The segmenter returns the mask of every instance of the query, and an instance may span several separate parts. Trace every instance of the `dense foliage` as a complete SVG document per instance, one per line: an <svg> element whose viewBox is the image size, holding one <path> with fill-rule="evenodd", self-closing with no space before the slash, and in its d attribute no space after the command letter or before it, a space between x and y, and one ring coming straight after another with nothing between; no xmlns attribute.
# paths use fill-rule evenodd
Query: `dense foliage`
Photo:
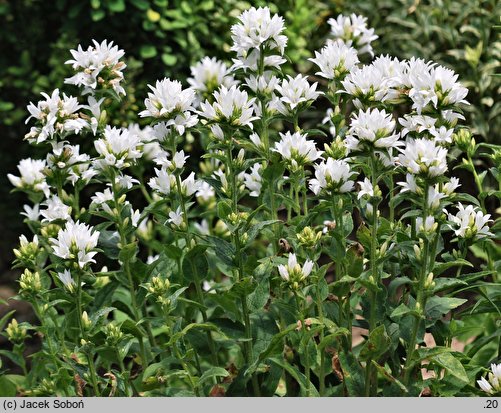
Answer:
<svg viewBox="0 0 501 413"><path fill-rule="evenodd" d="M118 0L92 4L56 2L73 23L66 27L50 74L32 73L34 84L45 92L28 105L30 130L21 133L37 150L8 175L9 183L29 198L22 214L32 235L20 237L14 264L22 271L17 299L30 303L38 321L18 323L9 312L0 322L11 347L0 354L20 368L23 374L4 373L0 378L4 395L348 395L474 395L500 392L500 249L501 147L496 142L496 42L483 58L483 47L465 45L454 30L467 19L483 27L488 16L474 8L459 9L449 2L452 33L427 29L422 20L437 18L432 6L411 5L406 11L412 19L396 17L403 9L392 9L381 32L368 27L366 18L356 15L333 15L323 3L296 2L283 18L273 12L286 7L244 9L247 4L227 2L223 11L211 1L178 3ZM76 48L77 29L122 14L145 31L139 36L130 30L110 41L84 41ZM42 337L42 347L27 364L24 342L34 333ZM436 61L441 63L468 62L465 79ZM16 106L3 102L12 130L16 131ZM388 40L407 21L405 39L397 44ZM422 29L435 44L428 49L412 39L423 37ZM453 39L458 49L442 54L441 45ZM128 57L127 44L140 44L135 53ZM12 80L5 89L24 90ZM172 31L167 47L158 41ZM464 353L451 344L467 342ZM8 16L16 6L8 3L3 14ZM313 53L309 36L319 45ZM414 57L434 52L425 60ZM491 42L490 31L481 40Z"/></svg>

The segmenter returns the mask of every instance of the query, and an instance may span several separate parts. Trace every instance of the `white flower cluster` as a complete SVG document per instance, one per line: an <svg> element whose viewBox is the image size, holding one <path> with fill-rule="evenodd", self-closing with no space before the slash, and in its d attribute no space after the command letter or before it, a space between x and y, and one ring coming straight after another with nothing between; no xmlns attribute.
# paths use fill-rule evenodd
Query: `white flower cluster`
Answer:
<svg viewBox="0 0 501 413"><path fill-rule="evenodd" d="M88 123L80 117L78 112L82 107L78 102L77 98L63 94L61 98L59 89L55 89L50 96L44 92L42 95L45 99L38 102L36 106L31 101L27 108L31 115L26 120L26 124L34 117L36 124L30 128L30 132L26 134L25 138L31 143L39 143L59 137L63 137L71 133L79 134L82 129L87 127Z"/></svg>
<svg viewBox="0 0 501 413"><path fill-rule="evenodd" d="M344 43L348 46L352 46L357 50L359 54L368 53L372 56L373 54L371 43L379 37L374 34L374 29L367 27L367 18L353 13L349 16L339 15L336 19L332 18L328 19L328 23L331 27L331 35L335 41L340 41Z"/></svg>
<svg viewBox="0 0 501 413"><path fill-rule="evenodd" d="M90 226L77 222L68 221L63 229L60 229L56 238L49 239L54 254L59 257L67 260L71 260L76 262L80 268L84 268L88 264L95 261L93 258L97 252L93 251L97 245L100 232L93 230Z"/></svg>
<svg viewBox="0 0 501 413"><path fill-rule="evenodd" d="M275 14L272 16L269 8L265 7L257 8L253 7L243 12L238 18L239 22L231 27L232 38L233 42L231 49L237 53L237 58L233 59L234 63L233 69L243 68L257 71L260 60L262 60L264 67L273 67L277 68L286 60L282 57L287 43L287 37L281 33L285 30L284 21L282 17ZM279 54L266 54L269 52L274 52Z"/></svg>
<svg viewBox="0 0 501 413"><path fill-rule="evenodd" d="M471 205L465 207L460 203L458 203L456 215L451 214L444 210L447 214L450 222L449 226L451 230L453 230L456 236L467 239L472 238L476 238L478 239L494 235L488 231L490 230L486 224L493 221L490 218L490 214L486 214Z"/></svg>
<svg viewBox="0 0 501 413"><path fill-rule="evenodd" d="M290 253L288 257L288 262L286 266L282 264L278 265L278 270L281 277L284 281L291 283L293 288L297 288L299 284L307 278L313 270L314 264L312 260L306 260L302 266L298 263L296 255L294 253Z"/></svg>
<svg viewBox="0 0 501 413"><path fill-rule="evenodd" d="M188 78L187 80L191 87L197 94L197 101L198 103L206 99L210 99L213 93L221 86L229 88L237 84L231 72L225 63L215 58L204 57L202 60L190 68L192 77Z"/></svg>
<svg viewBox="0 0 501 413"><path fill-rule="evenodd" d="M499 364L491 363L491 371L488 375L488 380L484 377L477 381L480 388L486 393L491 394L501 393L501 363Z"/></svg>
<svg viewBox="0 0 501 413"><path fill-rule="evenodd" d="M157 81L155 87L148 85L152 92L148 93L148 97L145 101L146 109L138 113L142 117L152 117L160 120L164 120L163 126L166 128L172 127L178 134L183 135L186 129L195 126L198 122L198 117L194 114L195 90L191 88L183 89L182 85L179 81L166 78L160 81Z"/></svg>
<svg viewBox="0 0 501 413"><path fill-rule="evenodd" d="M113 167L119 169L127 168L143 155L139 148L141 144L141 140L139 136L129 132L127 129L120 129L107 126L103 132L104 137L93 142L100 157L94 161L95 167L102 170L108 167Z"/></svg>
<svg viewBox="0 0 501 413"><path fill-rule="evenodd" d="M124 55L124 51L106 40L100 43L93 39L93 45L84 50L80 44L76 50L70 50L73 58L64 63L71 64L73 69L77 72L74 76L65 79L65 83L84 87L84 94L90 93L92 94L99 89L111 89L118 95L125 95L126 93L120 83L122 82L124 77L122 72L126 65L121 59Z"/></svg>

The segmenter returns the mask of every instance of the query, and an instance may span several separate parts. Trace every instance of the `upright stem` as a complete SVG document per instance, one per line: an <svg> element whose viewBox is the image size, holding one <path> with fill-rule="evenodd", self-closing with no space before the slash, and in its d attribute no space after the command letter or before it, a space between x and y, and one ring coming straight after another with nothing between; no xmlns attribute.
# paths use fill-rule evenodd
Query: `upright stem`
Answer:
<svg viewBox="0 0 501 413"><path fill-rule="evenodd" d="M378 245L377 233L378 231L378 202L374 200L372 214L371 237L370 265L371 269L371 276L376 289L380 283L376 252ZM377 372L372 363L372 357L370 356L367 361L366 368L365 393L366 396L373 396L377 391ZM369 296L370 303L369 316L369 335L376 327L376 309L377 293L375 289L370 291ZM371 175L371 183L374 189L376 188L378 181L378 174L376 168L376 161L373 153L368 161L370 161Z"/></svg>
<svg viewBox="0 0 501 413"><path fill-rule="evenodd" d="M246 338L248 340L244 343L245 351L245 360L248 365L252 364L253 358L252 331L247 301L247 296L244 292L240 298L244 325ZM238 199L236 175L232 154L232 147L230 143L227 148L228 168L228 172L230 177L232 200L232 211L238 215ZM232 238L235 246L237 266L236 277L237 281L240 281L244 274L243 262L241 250L242 247L240 241L240 232L238 229L234 231ZM254 395L259 396L260 394L260 390L256 375L253 373L251 378Z"/></svg>
<svg viewBox="0 0 501 413"><path fill-rule="evenodd" d="M320 356L319 380L319 394L321 397L325 395L325 349L322 349ZM320 342L322 342L324 338L324 323L323 304L321 300L319 291L317 289L317 306L320 324L321 324L322 328L320 331Z"/></svg>

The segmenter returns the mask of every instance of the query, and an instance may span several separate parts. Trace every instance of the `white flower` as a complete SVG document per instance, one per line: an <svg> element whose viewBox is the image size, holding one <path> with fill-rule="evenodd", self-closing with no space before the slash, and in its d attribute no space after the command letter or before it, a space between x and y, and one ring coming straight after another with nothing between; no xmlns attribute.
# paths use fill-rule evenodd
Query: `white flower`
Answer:
<svg viewBox="0 0 501 413"><path fill-rule="evenodd" d="M40 143L49 139L53 139L58 136L63 137L71 133L77 134L89 125L84 119L80 118L78 112L82 107L78 102L77 98L63 94L62 99L59 93L59 89L55 89L50 97L47 93L41 93L45 100L39 101L36 106L31 101L27 108L31 115L26 120L27 124L31 118L35 118L35 126L31 127L30 132L24 136L30 142Z"/></svg>
<svg viewBox="0 0 501 413"><path fill-rule="evenodd" d="M315 142L307 140L307 136L298 132L292 134L288 131L284 134L280 132L281 140L275 144L275 148L272 151L279 153L288 163L292 170L295 170L320 158L323 151L319 151L316 149Z"/></svg>
<svg viewBox="0 0 501 413"><path fill-rule="evenodd" d="M176 211L170 211L169 213L169 217L168 222L172 224L172 225L176 227L180 227L183 223L183 212L181 212L181 207L178 207Z"/></svg>
<svg viewBox="0 0 501 413"><path fill-rule="evenodd" d="M350 47L341 42L330 42L319 52L315 51L315 58L308 59L317 65L320 71L315 74L330 80L342 80L359 62L357 51L352 47Z"/></svg>
<svg viewBox="0 0 501 413"><path fill-rule="evenodd" d="M258 8L252 7L241 14L238 18L239 22L231 27L232 38L233 42L231 49L236 52L239 58L246 58L252 50L255 54L259 55L260 49L277 50L280 55L283 55L287 42L287 37L281 34L285 29L283 18L276 14L272 16L269 7L260 7Z"/></svg>
<svg viewBox="0 0 501 413"><path fill-rule="evenodd" d="M108 204L107 203L111 201L114 201L114 195L110 188L106 188L103 192L96 192L91 198L91 206L96 205L94 206L100 207L106 212L110 214L113 214L112 210Z"/></svg>
<svg viewBox="0 0 501 413"><path fill-rule="evenodd" d="M40 211L40 215L43 216L42 223L55 221L56 220L69 220L72 208L63 203L59 197L55 195L50 197L43 203L40 205L47 207L46 209Z"/></svg>
<svg viewBox="0 0 501 413"><path fill-rule="evenodd" d="M114 167L118 169L122 169L130 166L137 159L141 157L142 153L140 149L141 141L139 136L132 133L125 129L120 129L113 127L107 126L104 131L104 137L94 142L95 147L101 158L95 161L95 165L100 169L103 169L108 166Z"/></svg>
<svg viewBox="0 0 501 413"><path fill-rule="evenodd" d="M105 101L105 97L97 100L92 96L88 96L88 105L84 105L81 107L90 111L92 116L90 118L89 125L92 132L95 137L99 126L99 122L101 117L101 104Z"/></svg>
<svg viewBox="0 0 501 413"><path fill-rule="evenodd" d="M38 221L39 219L40 214L39 209L39 203L35 204L31 207L28 205L24 205L23 208L24 212L21 213L21 215L25 216L28 220L33 221Z"/></svg>
<svg viewBox="0 0 501 413"><path fill-rule="evenodd" d="M447 196L443 193L438 190L438 184L434 186L430 186L428 189L428 197L427 201L428 207L432 210L436 210L439 208L441 200Z"/></svg>
<svg viewBox="0 0 501 413"><path fill-rule="evenodd" d="M459 202L457 206L458 211L455 216L444 210L448 216L448 220L452 222L453 225L449 225L449 228L454 231L455 235L464 238L472 238L476 237L478 239L494 235L488 231L490 230L486 224L492 221L489 214L484 215L482 211L477 211L475 206L469 205L465 207Z"/></svg>
<svg viewBox="0 0 501 413"><path fill-rule="evenodd" d="M156 191L160 193L165 195L169 195L172 187L176 185L176 180L174 176L169 174L169 172L164 168L159 169L155 168L156 176L151 178L149 182L149 186Z"/></svg>
<svg viewBox="0 0 501 413"><path fill-rule="evenodd" d="M194 225L194 227L200 234L205 235L210 235L210 230L208 221L205 219L204 219L199 223L195 222Z"/></svg>
<svg viewBox="0 0 501 413"><path fill-rule="evenodd" d="M332 18L328 19L328 23L331 27L331 34L334 39L338 39L358 50L358 54L369 53L372 57L373 53L371 43L379 37L374 34L374 29L369 29L367 26L367 18L352 13L350 16L339 15L336 19Z"/></svg>
<svg viewBox="0 0 501 413"><path fill-rule="evenodd" d="M115 177L115 183L119 189L131 189L134 184L138 184L139 180L136 179L131 176L121 173L118 173Z"/></svg>
<svg viewBox="0 0 501 413"><path fill-rule="evenodd" d="M347 93L355 98L353 102L356 107L360 109L364 106L362 102L369 102L378 101L382 102L391 101L398 98L400 93L395 88L399 83L398 78L388 76L380 65L373 65L359 67L353 69L341 82L343 89L338 93Z"/></svg>
<svg viewBox="0 0 501 413"><path fill-rule="evenodd" d="M244 182L246 187L250 192L250 196L254 197L258 197L260 195L262 184L262 178L260 174L260 170L263 166L259 163L255 163L251 168L251 173L244 173Z"/></svg>
<svg viewBox="0 0 501 413"><path fill-rule="evenodd" d="M477 382L482 390L487 393L492 394L501 393L501 363L499 364L491 363L491 371L488 375L488 380L483 377L479 380Z"/></svg>
<svg viewBox="0 0 501 413"><path fill-rule="evenodd" d="M162 149L154 134L152 126L147 126L142 128L136 123L131 123L127 128L130 134L138 135L142 144L143 158L149 160L153 160Z"/></svg>
<svg viewBox="0 0 501 413"><path fill-rule="evenodd" d="M182 169L184 166L189 156L185 156L184 151L184 150L179 151L181 152L176 152L173 157L171 165L172 170L178 169Z"/></svg>
<svg viewBox="0 0 501 413"><path fill-rule="evenodd" d="M410 132L420 133L424 131L429 131L435 128L435 124L437 119L429 116L423 115L412 115L406 114L403 118L399 118L399 122L403 127L401 134L403 138L405 136Z"/></svg>
<svg viewBox="0 0 501 413"><path fill-rule="evenodd" d="M435 141L439 144L452 143L452 136L454 132L454 129L449 129L444 126L439 127L441 128L432 128L429 130L431 135L433 136Z"/></svg>
<svg viewBox="0 0 501 413"><path fill-rule="evenodd" d="M418 114L421 114L422 110L429 105L436 109L446 107L460 103L469 103L464 99L468 93L467 89L457 82L458 75L451 70L435 64L431 62L426 62L421 59L412 59L407 62L407 69L402 79L405 86L409 89L408 94L413 103L412 108L416 110Z"/></svg>
<svg viewBox="0 0 501 413"><path fill-rule="evenodd" d="M256 50L252 50L246 57L240 57L236 59L232 59L234 65L229 69L232 71L236 71L242 68L245 72L248 69L256 73L260 68L260 52ZM271 55L269 56L265 56L263 60L263 68L266 69L272 68L279 69L282 64L287 60L280 55Z"/></svg>
<svg viewBox="0 0 501 413"><path fill-rule="evenodd" d="M358 199L362 198L364 195L368 195L369 197L373 197L374 195L374 190L373 186L371 182L368 178L365 178L363 182L361 181L358 182L359 186L360 186L360 190L357 196Z"/></svg>
<svg viewBox="0 0 501 413"><path fill-rule="evenodd" d="M215 194L214 188L211 185L204 181L200 181L198 189L196 193L196 197L204 202L207 202L214 198Z"/></svg>
<svg viewBox="0 0 501 413"><path fill-rule="evenodd" d="M297 111L305 109L323 93L316 91L317 83L310 85L306 76L299 74L294 78L287 75L288 79L283 79L281 84L277 85L276 89L280 96L270 103L270 110L276 110L286 116L293 114Z"/></svg>
<svg viewBox="0 0 501 413"><path fill-rule="evenodd" d="M70 271L67 269L62 272L57 273L57 275L58 279L62 282L65 288L72 292L76 286L76 283L72 276Z"/></svg>
<svg viewBox="0 0 501 413"><path fill-rule="evenodd" d="M423 222L423 218L421 217L417 217L415 223L417 233L418 232L425 232L430 233L435 232L438 227L438 223L435 223L435 218L432 216L427 216L424 221L424 224Z"/></svg>
<svg viewBox="0 0 501 413"><path fill-rule="evenodd" d="M443 185L442 192L448 196L452 195L456 189L460 186L459 179L455 177L451 177L449 182L448 182Z"/></svg>
<svg viewBox="0 0 501 413"><path fill-rule="evenodd" d="M253 116L253 106L255 98L249 99L247 92L240 90L237 86L233 86L229 89L222 85L219 90L213 93L215 99L212 104L207 100L200 104L200 115L211 121L227 123L234 126L244 126L253 127L252 122L257 118ZM217 136L222 135L218 133Z"/></svg>
<svg viewBox="0 0 501 413"><path fill-rule="evenodd" d="M310 189L317 195L323 190L333 193L337 192L342 193L348 192L352 190L355 182L350 179L353 174L347 162L343 160L335 160L329 157L326 161L315 166L315 178L310 180L309 185Z"/></svg>
<svg viewBox="0 0 501 413"><path fill-rule="evenodd" d="M202 101L202 99L206 99L222 85L228 88L238 83L231 74L229 69L225 63L215 58L204 57L200 62L190 68L192 77L188 78L187 81L196 92L198 97L198 101Z"/></svg>
<svg viewBox="0 0 501 413"><path fill-rule="evenodd" d="M254 93L268 96L271 95L279 84L279 80L272 71L267 71L260 75L250 75L245 79L245 83Z"/></svg>
<svg viewBox="0 0 501 413"><path fill-rule="evenodd" d="M185 129L194 126L198 121L197 116L191 113L194 109L193 105L195 100L195 90L191 88L183 90L180 82L176 80L173 81L165 77L162 81L157 81L155 87L148 85L152 92L148 93L148 98L144 101L146 109L140 112L138 116L145 117L152 117L166 120L165 127L173 126L180 135L184 134Z"/></svg>
<svg viewBox="0 0 501 413"><path fill-rule="evenodd" d="M398 158L399 163L406 168L408 172L417 175L424 175L428 177L435 177L443 175L447 170L447 149L437 146L434 142L427 139L408 139L404 148L398 150L401 152Z"/></svg>
<svg viewBox="0 0 501 413"><path fill-rule="evenodd" d="M100 235L99 231L94 231L91 227L77 221L76 223L69 221L66 224L64 229L60 229L56 238L50 238L49 241L55 255L63 259L76 260L80 268L84 268L86 264L96 261L92 257L98 252L92 251L97 245L99 236Z"/></svg>
<svg viewBox="0 0 501 413"><path fill-rule="evenodd" d="M50 193L49 186L46 181L46 178L43 172L46 167L46 160L36 160L29 158L20 161L17 167L21 176L19 177L10 174L6 175L13 186L20 189L38 192L43 192L46 197L48 197Z"/></svg>
<svg viewBox="0 0 501 413"><path fill-rule="evenodd" d="M296 255L290 252L287 265L278 264L278 270L280 275L284 281L295 283L299 283L308 277L312 270L314 265L313 261L309 260L306 260L302 267L297 261Z"/></svg>
<svg viewBox="0 0 501 413"><path fill-rule="evenodd" d="M65 83L84 87L84 93L91 93L95 90L100 88L105 89L110 87L118 94L126 94L124 88L119 84L123 79L123 75L122 70L126 67L125 63L119 60L124 56L124 51L113 45L113 41L108 43L106 39L102 43L92 40L95 46L90 46L84 51L80 44L76 50L70 50L73 59L66 61L65 64L71 64L73 69L78 72L73 77L65 79Z"/></svg>
<svg viewBox="0 0 501 413"><path fill-rule="evenodd" d="M363 146L368 145L371 147L389 149L400 145L398 133L393 133L395 129L395 122L392 117L391 113L387 114L385 110L373 109L369 109L366 111L360 111L352 117L349 134L346 140L346 146L350 151L362 149Z"/></svg>
<svg viewBox="0 0 501 413"><path fill-rule="evenodd" d="M131 208L131 214L130 219L131 217L131 223L133 227L137 228L138 226L141 214L141 212L139 209L135 210Z"/></svg>
<svg viewBox="0 0 501 413"><path fill-rule="evenodd" d="M404 182L397 182L397 185L402 186L401 193L409 191L409 192L414 193L418 193L420 190L419 186L418 186L416 181L414 175L407 173L406 176L406 181Z"/></svg>
<svg viewBox="0 0 501 413"><path fill-rule="evenodd" d="M183 196L188 196L188 197L192 195L199 190L199 189L201 185L201 181L195 180L195 173L191 172L189 176L181 182L181 188L178 188Z"/></svg>

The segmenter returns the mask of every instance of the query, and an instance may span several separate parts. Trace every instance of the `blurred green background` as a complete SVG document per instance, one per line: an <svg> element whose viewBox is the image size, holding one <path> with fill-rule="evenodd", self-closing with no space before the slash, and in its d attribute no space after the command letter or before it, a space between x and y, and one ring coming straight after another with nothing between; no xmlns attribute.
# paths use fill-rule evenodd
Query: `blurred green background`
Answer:
<svg viewBox="0 0 501 413"><path fill-rule="evenodd" d="M365 15L380 37L373 45L376 54L388 54L403 58L415 56L434 60L455 70L463 84L470 89L467 120L480 140L500 144L501 102L497 99L501 85L501 77L491 76L499 71L501 48L499 33L492 27L499 24L500 1L491 0L430 0L350 0L342 1L298 0L294 1L180 0L0 0L0 235L0 272L3 282L14 279L9 274L11 252L24 228L19 213L26 199L20 194L10 194L11 186L6 177L6 173L15 173L18 160L36 153L22 140L29 128L24 122L27 116L26 107L29 101L37 102L41 91L49 92L57 87L72 93L72 86L63 86L63 80L70 75L71 68L63 63L70 58L69 50L81 44L85 49L92 40L112 40L126 52L126 88L128 96L115 115L120 122L135 121L147 91L147 84L166 76L184 81L189 75L189 67L204 56L215 56L225 60L231 59L230 27L241 12L251 6L267 6L285 17L289 42L287 53L296 66L287 69L310 73L314 72L307 60L324 42L329 30L327 20L340 14L356 13Z"/></svg>

